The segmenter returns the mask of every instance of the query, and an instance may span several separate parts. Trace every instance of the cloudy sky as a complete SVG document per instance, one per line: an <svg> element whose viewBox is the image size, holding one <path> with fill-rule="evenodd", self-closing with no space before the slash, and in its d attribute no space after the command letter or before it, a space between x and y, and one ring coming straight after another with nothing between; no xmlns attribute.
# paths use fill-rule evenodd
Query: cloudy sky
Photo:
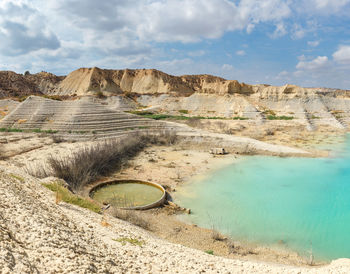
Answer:
<svg viewBox="0 0 350 274"><path fill-rule="evenodd" d="M58 0L54 1L42 0L0 0L0 70L11 70L21 73L27 70L31 72L47 71L62 75L80 67L90 67L95 66L114 69L133 68L155 68L171 74L212 74L249 83L265 83L279 85L290 83L306 86L321 86L350 89L350 0L102 0Z"/></svg>

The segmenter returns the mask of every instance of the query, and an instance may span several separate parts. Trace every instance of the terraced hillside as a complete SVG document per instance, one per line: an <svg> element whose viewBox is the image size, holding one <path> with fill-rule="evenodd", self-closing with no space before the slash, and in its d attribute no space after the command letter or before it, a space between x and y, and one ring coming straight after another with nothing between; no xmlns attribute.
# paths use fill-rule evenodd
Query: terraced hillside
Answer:
<svg viewBox="0 0 350 274"><path fill-rule="evenodd" d="M23 102L17 105L17 107L0 121L0 128L12 128L39 131L48 131L57 132L61 136L70 139L105 138L118 136L135 131L158 129L156 130L172 128L165 123L156 121L120 111L113 110L103 105L94 102L92 97L86 97L79 100L69 101L58 101L35 96L30 96Z"/></svg>
<svg viewBox="0 0 350 274"><path fill-rule="evenodd" d="M153 69L123 70L111 70L101 69L96 68L82 68L74 71L65 77L59 77L49 73L43 72L31 75L20 75L13 72L0 72L0 98L21 95L33 94L47 96L64 96L65 99L90 96L99 98L104 105L111 110L122 111L136 109L143 106L145 110L155 113L175 115L184 114L190 117L197 116L228 119L248 119L260 125L269 120L288 120L290 124L301 124L309 131L315 130L320 126L328 126L339 129L346 129L350 122L350 91L324 88L305 88L292 85L277 86L263 85L250 85L233 80L227 80L219 77L208 75L194 75L174 76ZM82 131L89 131L91 128L87 128Z"/></svg>

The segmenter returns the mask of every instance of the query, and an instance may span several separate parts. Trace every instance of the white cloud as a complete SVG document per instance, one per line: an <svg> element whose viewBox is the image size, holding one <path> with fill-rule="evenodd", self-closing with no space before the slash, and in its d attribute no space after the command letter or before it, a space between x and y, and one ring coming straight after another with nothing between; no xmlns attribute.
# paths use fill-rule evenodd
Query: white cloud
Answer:
<svg viewBox="0 0 350 274"><path fill-rule="evenodd" d="M234 67L232 65L228 64L224 64L222 67L222 70L226 71L230 71L234 70Z"/></svg>
<svg viewBox="0 0 350 274"><path fill-rule="evenodd" d="M44 18L37 10L26 4L25 1L7 1L1 3L0 10L0 53L11 56L21 55L42 49L49 49L54 50L60 47L60 42L57 37L44 23Z"/></svg>
<svg viewBox="0 0 350 274"><path fill-rule="evenodd" d="M247 53L243 50L238 50L237 52L236 50L236 55L241 56L247 55L245 54Z"/></svg>
<svg viewBox="0 0 350 274"><path fill-rule="evenodd" d="M304 37L306 33L306 30L299 24L295 24L293 28L293 32L292 37L294 39L300 39Z"/></svg>
<svg viewBox="0 0 350 274"><path fill-rule="evenodd" d="M275 31L270 35L272 38L276 38L284 36L284 35L288 33L287 32L286 28L283 22L279 22L276 26Z"/></svg>
<svg viewBox="0 0 350 274"><path fill-rule="evenodd" d="M349 46L344 45L340 46L338 50L334 53L333 52L333 57L336 62L343 64L350 64L350 46Z"/></svg>
<svg viewBox="0 0 350 274"><path fill-rule="evenodd" d="M317 47L320 43L320 41L308 41L307 44L312 47Z"/></svg>
<svg viewBox="0 0 350 274"><path fill-rule="evenodd" d="M326 56L318 56L318 57L310 61L299 61L299 62L296 66L297 69L300 70L318 70L323 68L326 67L329 62L328 57Z"/></svg>
<svg viewBox="0 0 350 274"><path fill-rule="evenodd" d="M350 3L350 0L313 0L309 1L316 7L316 9L322 10L326 10L337 11Z"/></svg>
<svg viewBox="0 0 350 274"><path fill-rule="evenodd" d="M290 75L289 76L289 72L284 70L285 71L282 71L279 73L278 74L276 77L276 79L288 79Z"/></svg>

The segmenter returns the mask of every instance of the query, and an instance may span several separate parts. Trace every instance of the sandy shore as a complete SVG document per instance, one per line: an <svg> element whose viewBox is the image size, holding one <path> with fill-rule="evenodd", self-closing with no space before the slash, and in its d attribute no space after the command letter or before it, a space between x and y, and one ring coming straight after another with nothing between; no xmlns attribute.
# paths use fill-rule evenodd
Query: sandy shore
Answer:
<svg viewBox="0 0 350 274"><path fill-rule="evenodd" d="M217 255L241 261L258 261L264 265L268 262L288 265L308 267L305 259L300 257L295 253L281 249L277 250L236 241L232 239L227 239L221 235L218 240L213 238L213 231L179 221L178 215L186 213L174 209L173 207L167 206L146 211L140 213L143 218L147 219L150 224L150 233L167 241L196 249L203 253L207 250L211 250ZM108 178L103 178L102 180L117 178L118 179L136 179L156 182L164 186L170 194L176 192L177 187L187 182L197 176L205 176L205 174L223 166L236 163L241 156L234 154L230 154L222 156L215 156L209 153L207 148L195 148L182 145L170 146L172 147L160 146L148 147L136 157L120 172L113 174ZM8 145L9 151L12 157L0 163L8 169L17 169L29 165L43 164L50 155L67 155L83 146L94 144L93 142L75 143L56 143L46 136L32 136L16 139ZM325 144L335 142L338 138L320 139L314 143L318 144L323 140ZM114 218L110 217L111 222L115 223ZM309 271L309 267L302 270Z"/></svg>
<svg viewBox="0 0 350 274"><path fill-rule="evenodd" d="M139 213L150 222L150 229L157 235L169 241L204 251L211 250L217 255L233 258L275 262L294 265L307 265L307 259L299 257L297 253L281 248L277 249L273 249L245 242L240 242L228 238L224 235L220 235L219 239L215 239L213 230L199 227L195 225L182 222L180 218L181 214L188 214L185 212L174 210L172 207L166 206L164 207L141 212ZM130 166L119 173L114 174L109 179L113 178L124 179L136 179L156 182L164 186L171 195L175 193L177 188L189 181L195 179L199 180L211 172L226 165L230 165L239 161L242 156L229 154L219 156L210 154L208 151L200 151L178 146L171 147L155 146L147 149L139 154L135 159L130 162ZM177 203L176 198L173 202Z"/></svg>
<svg viewBox="0 0 350 274"><path fill-rule="evenodd" d="M350 260L345 259L334 261L330 265L317 268L289 266L278 264L245 260L229 259L208 254L200 250L193 249L163 240L142 229L115 218L107 217L102 223L102 216L85 209L61 202L55 204L55 194L41 186L37 180L15 170L0 168L0 268L2 273L171 273L319 273L347 273L350 269Z"/></svg>

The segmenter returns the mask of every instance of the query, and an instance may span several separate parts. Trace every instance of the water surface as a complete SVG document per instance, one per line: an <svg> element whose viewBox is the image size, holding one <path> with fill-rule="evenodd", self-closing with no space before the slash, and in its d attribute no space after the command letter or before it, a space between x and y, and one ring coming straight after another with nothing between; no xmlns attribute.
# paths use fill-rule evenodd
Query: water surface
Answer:
<svg viewBox="0 0 350 274"><path fill-rule="evenodd" d="M192 182L179 189L175 197L179 204L192 209L193 214L187 217L192 222L208 228L214 227L222 232L231 236L235 239L271 246L282 246L297 252L302 256L309 256L311 251L317 260L328 260L350 256L350 139L349 137L342 143L334 146L333 158L286 158L257 156L245 157L240 161L208 175L204 180Z"/></svg>
<svg viewBox="0 0 350 274"><path fill-rule="evenodd" d="M102 203L108 203L116 207L127 207L144 206L150 204L159 200L163 196L163 192L159 189L150 185L137 183L120 183L116 184L112 184L98 189L92 194L92 198Z"/></svg>

